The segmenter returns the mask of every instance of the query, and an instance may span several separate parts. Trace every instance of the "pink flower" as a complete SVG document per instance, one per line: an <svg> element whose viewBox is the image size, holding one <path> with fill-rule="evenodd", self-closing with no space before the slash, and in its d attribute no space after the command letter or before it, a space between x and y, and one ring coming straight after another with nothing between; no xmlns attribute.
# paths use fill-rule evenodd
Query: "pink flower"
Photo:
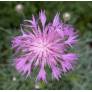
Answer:
<svg viewBox="0 0 92 92"><path fill-rule="evenodd" d="M52 72L52 76L56 79L59 80L63 72L66 72L72 69L73 69L74 64L77 59L78 58L76 54L74 53L69 52L68 49L69 48L75 44L76 44L77 40L77 36L75 31L74 33L74 28L71 26L60 21L59 14L58 12L56 15L52 23L48 23L46 26L46 18L45 11L41 11L39 14L39 18L41 23L41 25L39 25L38 20L37 22L34 16L32 16L32 20L23 20L29 23L26 24L21 26L22 30L21 28L22 35L14 37L12 41L12 48L15 49L16 52L14 53L18 56L14 59L14 63L17 71L23 74L23 75L30 76L32 72L32 70L38 67L39 71L37 76L37 80L42 80L46 82L46 76L48 75L45 69L48 65ZM27 28L26 29L26 31L24 31L23 27ZM28 30L29 29L31 30Z"/></svg>

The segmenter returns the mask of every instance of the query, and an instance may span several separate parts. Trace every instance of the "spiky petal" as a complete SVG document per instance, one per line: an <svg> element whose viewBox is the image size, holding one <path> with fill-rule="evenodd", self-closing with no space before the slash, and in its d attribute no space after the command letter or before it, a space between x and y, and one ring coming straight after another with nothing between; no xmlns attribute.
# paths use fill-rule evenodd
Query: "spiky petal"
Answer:
<svg viewBox="0 0 92 92"><path fill-rule="evenodd" d="M42 24L43 28L44 29L46 21L46 18L45 11L40 10L42 11L39 13L39 17Z"/></svg>

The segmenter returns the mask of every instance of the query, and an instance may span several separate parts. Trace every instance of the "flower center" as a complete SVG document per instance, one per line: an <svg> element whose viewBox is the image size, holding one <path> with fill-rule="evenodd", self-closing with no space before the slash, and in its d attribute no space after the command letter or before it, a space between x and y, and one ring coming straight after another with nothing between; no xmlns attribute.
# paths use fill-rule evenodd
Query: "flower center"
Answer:
<svg viewBox="0 0 92 92"><path fill-rule="evenodd" d="M47 50L47 43L42 41L38 44L39 51L42 51L43 52Z"/></svg>
<svg viewBox="0 0 92 92"><path fill-rule="evenodd" d="M38 40L34 43L34 48L35 52L42 53L42 52L45 53L46 53L46 52L48 49L48 43L47 42L40 39Z"/></svg>

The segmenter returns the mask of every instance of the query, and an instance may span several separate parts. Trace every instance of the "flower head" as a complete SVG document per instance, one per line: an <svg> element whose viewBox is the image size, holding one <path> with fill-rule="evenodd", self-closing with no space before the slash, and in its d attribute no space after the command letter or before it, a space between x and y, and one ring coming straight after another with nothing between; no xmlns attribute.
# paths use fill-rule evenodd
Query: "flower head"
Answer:
<svg viewBox="0 0 92 92"><path fill-rule="evenodd" d="M37 76L37 80L42 80L46 82L46 78L47 74L46 69L45 71L46 66L49 66L50 70L51 68L53 78L57 79L58 81L62 74L62 73L66 72L72 69L73 69L74 64L77 59L77 55L74 53L69 52L68 49L72 47L77 41L77 36L75 31L74 33L74 28L71 26L60 21L59 14L58 12L56 15L52 23L48 23L46 26L46 16L44 11L41 11L39 14L39 20L41 23L41 25L37 22L34 16L32 16L32 20L26 20L24 21L28 23L24 25L21 25L27 28L25 32L22 27L21 31L22 29L22 35L14 37L12 41L12 48L16 50L16 54L19 55L19 56L14 59L14 63L16 68L18 72L22 73L23 75L30 76L34 68L38 67L39 71ZM28 28L31 30L27 30Z"/></svg>

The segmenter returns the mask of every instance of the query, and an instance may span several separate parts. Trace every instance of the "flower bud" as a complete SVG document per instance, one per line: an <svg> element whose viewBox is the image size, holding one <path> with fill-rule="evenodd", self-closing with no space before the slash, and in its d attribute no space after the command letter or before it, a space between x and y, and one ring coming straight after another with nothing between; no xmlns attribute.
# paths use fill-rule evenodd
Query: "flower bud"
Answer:
<svg viewBox="0 0 92 92"><path fill-rule="evenodd" d="M16 81L16 77L12 77L14 78L11 80Z"/></svg>
<svg viewBox="0 0 92 92"><path fill-rule="evenodd" d="M17 4L15 8L16 12L18 13L22 13L23 11L23 5L21 4Z"/></svg>
<svg viewBox="0 0 92 92"><path fill-rule="evenodd" d="M39 83L36 83L35 85L35 89L40 89L40 87Z"/></svg>
<svg viewBox="0 0 92 92"><path fill-rule="evenodd" d="M65 21L69 21L71 17L70 13L69 12L65 12L63 15L64 22Z"/></svg>

